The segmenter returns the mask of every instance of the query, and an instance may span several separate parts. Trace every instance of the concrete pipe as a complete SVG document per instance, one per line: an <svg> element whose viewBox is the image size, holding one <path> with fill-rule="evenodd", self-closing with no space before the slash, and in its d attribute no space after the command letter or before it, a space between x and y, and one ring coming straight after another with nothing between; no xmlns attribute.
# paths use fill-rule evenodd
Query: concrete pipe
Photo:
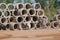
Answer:
<svg viewBox="0 0 60 40"><path fill-rule="evenodd" d="M26 16L25 18L25 22L31 22L32 18L31 20L31 16Z"/></svg>
<svg viewBox="0 0 60 40"><path fill-rule="evenodd" d="M21 10L22 16L27 16L28 14L28 10L27 9L23 9Z"/></svg>
<svg viewBox="0 0 60 40"><path fill-rule="evenodd" d="M57 20L60 20L60 13L57 17Z"/></svg>
<svg viewBox="0 0 60 40"><path fill-rule="evenodd" d="M17 9L21 9L24 8L24 4L22 3L17 3L16 7L17 5Z"/></svg>
<svg viewBox="0 0 60 40"><path fill-rule="evenodd" d="M33 4L32 4L35 10L36 9L41 9L41 7L40 3L35 3Z"/></svg>
<svg viewBox="0 0 60 40"><path fill-rule="evenodd" d="M36 14L36 10L34 9L29 9L29 15L30 15L32 16Z"/></svg>
<svg viewBox="0 0 60 40"><path fill-rule="evenodd" d="M28 3L26 3L25 6L26 9L28 9L32 8L32 4Z"/></svg>
<svg viewBox="0 0 60 40"><path fill-rule="evenodd" d="M24 21L23 17L19 16L16 18L17 23L20 23Z"/></svg>
<svg viewBox="0 0 60 40"><path fill-rule="evenodd" d="M38 22L38 16L33 16L32 19L33 22Z"/></svg>
<svg viewBox="0 0 60 40"><path fill-rule="evenodd" d="M5 3L1 3L0 6L0 10L6 10L7 9L7 5Z"/></svg>
<svg viewBox="0 0 60 40"><path fill-rule="evenodd" d="M20 30L20 26L17 22L15 25L14 23L14 29L16 29Z"/></svg>
<svg viewBox="0 0 60 40"><path fill-rule="evenodd" d="M14 10L15 9L15 5L11 3L10 2L7 6L7 9L10 10Z"/></svg>
<svg viewBox="0 0 60 40"><path fill-rule="evenodd" d="M19 16L20 14L18 10L17 9L13 11L15 12L12 13L13 16Z"/></svg>
<svg viewBox="0 0 60 40"><path fill-rule="evenodd" d="M5 17L7 17L11 16L11 15L10 11L7 10L3 10L5 11L3 12Z"/></svg>
<svg viewBox="0 0 60 40"><path fill-rule="evenodd" d="M39 9L37 12L37 16L41 16L40 17L44 16L44 10L43 9Z"/></svg>
<svg viewBox="0 0 60 40"><path fill-rule="evenodd" d="M9 22L16 22L16 17L12 16L9 18Z"/></svg>
<svg viewBox="0 0 60 40"><path fill-rule="evenodd" d="M3 17L1 19L1 23L7 23L8 22L7 18Z"/></svg>

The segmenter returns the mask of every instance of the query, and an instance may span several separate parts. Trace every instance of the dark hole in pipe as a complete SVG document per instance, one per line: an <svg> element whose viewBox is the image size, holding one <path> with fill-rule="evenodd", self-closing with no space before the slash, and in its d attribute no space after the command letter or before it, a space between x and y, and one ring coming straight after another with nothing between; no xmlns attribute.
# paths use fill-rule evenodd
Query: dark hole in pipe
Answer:
<svg viewBox="0 0 60 40"><path fill-rule="evenodd" d="M30 10L29 11L30 15L32 15L36 12L32 9Z"/></svg>
<svg viewBox="0 0 60 40"><path fill-rule="evenodd" d="M31 19L31 17L27 16L25 20L28 21L32 20Z"/></svg>
<svg viewBox="0 0 60 40"><path fill-rule="evenodd" d="M35 9L39 9L40 8L40 4L36 4L35 7Z"/></svg>
<svg viewBox="0 0 60 40"><path fill-rule="evenodd" d="M15 10L14 13L15 16L18 16L19 15L18 10Z"/></svg>
<svg viewBox="0 0 60 40"><path fill-rule="evenodd" d="M23 23L21 23L22 30L23 29L25 28L25 24Z"/></svg>
<svg viewBox="0 0 60 40"><path fill-rule="evenodd" d="M36 27L39 28L40 28L40 23L37 23Z"/></svg>
<svg viewBox="0 0 60 40"><path fill-rule="evenodd" d="M39 16L43 15L43 11L39 11L38 14Z"/></svg>
<svg viewBox="0 0 60 40"><path fill-rule="evenodd" d="M60 15L58 15L58 20L60 20Z"/></svg>
<svg viewBox="0 0 60 40"><path fill-rule="evenodd" d="M1 17L2 13L0 10L0 15Z"/></svg>
<svg viewBox="0 0 60 40"><path fill-rule="evenodd" d="M33 16L33 21L38 21L38 17L37 16Z"/></svg>
<svg viewBox="0 0 60 40"><path fill-rule="evenodd" d="M16 21L15 17L11 17L10 20L10 22L15 22Z"/></svg>
<svg viewBox="0 0 60 40"><path fill-rule="evenodd" d="M18 5L19 9L23 8L23 6L24 5L20 4Z"/></svg>
<svg viewBox="0 0 60 40"><path fill-rule="evenodd" d="M6 22L6 18L2 18L1 21L2 23Z"/></svg>
<svg viewBox="0 0 60 40"><path fill-rule="evenodd" d="M10 26L10 25L11 24L7 24L6 26L8 30Z"/></svg>
<svg viewBox="0 0 60 40"><path fill-rule="evenodd" d="M54 27L57 27L58 26L58 22L55 22L54 25Z"/></svg>
<svg viewBox="0 0 60 40"><path fill-rule="evenodd" d="M30 4L26 4L26 9L30 9L32 6Z"/></svg>
<svg viewBox="0 0 60 40"><path fill-rule="evenodd" d="M10 15L9 11L7 11L3 14L6 16L9 16Z"/></svg>
<svg viewBox="0 0 60 40"><path fill-rule="evenodd" d="M15 24L14 26L14 30L15 29L19 28L19 24Z"/></svg>
<svg viewBox="0 0 60 40"><path fill-rule="evenodd" d="M27 14L27 10L22 10L22 15L23 15Z"/></svg>
<svg viewBox="0 0 60 40"><path fill-rule="evenodd" d="M23 18L22 17L18 17L17 21L19 22L23 21Z"/></svg>
<svg viewBox="0 0 60 40"><path fill-rule="evenodd" d="M35 24L34 23L30 23L31 27L31 28L35 27Z"/></svg>

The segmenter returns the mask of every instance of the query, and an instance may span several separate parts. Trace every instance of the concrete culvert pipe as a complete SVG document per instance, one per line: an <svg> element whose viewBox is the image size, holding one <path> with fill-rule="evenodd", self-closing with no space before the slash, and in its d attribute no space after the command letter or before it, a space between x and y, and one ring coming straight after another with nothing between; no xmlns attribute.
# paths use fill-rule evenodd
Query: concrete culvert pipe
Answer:
<svg viewBox="0 0 60 40"><path fill-rule="evenodd" d="M2 16L2 11L0 11L0 16Z"/></svg>
<svg viewBox="0 0 60 40"><path fill-rule="evenodd" d="M34 9L30 9L29 12L30 15L34 15L36 12Z"/></svg>
<svg viewBox="0 0 60 40"><path fill-rule="evenodd" d="M38 21L38 17L37 16L33 16L32 19L34 22Z"/></svg>
<svg viewBox="0 0 60 40"><path fill-rule="evenodd" d="M7 23L6 28L9 29L11 25L9 23L8 25Z"/></svg>
<svg viewBox="0 0 60 40"><path fill-rule="evenodd" d="M5 3L1 3L0 5L0 9L3 10L7 8L6 4Z"/></svg>
<svg viewBox="0 0 60 40"><path fill-rule="evenodd" d="M20 3L18 3L17 6L18 9L20 9L24 8L24 4Z"/></svg>
<svg viewBox="0 0 60 40"><path fill-rule="evenodd" d="M32 8L32 5L28 3L25 4L26 9L28 9Z"/></svg>
<svg viewBox="0 0 60 40"><path fill-rule="evenodd" d="M18 10L14 10L14 16L19 16L19 14Z"/></svg>
<svg viewBox="0 0 60 40"><path fill-rule="evenodd" d="M21 23L21 25L22 31L25 27L25 24L23 23Z"/></svg>
<svg viewBox="0 0 60 40"><path fill-rule="evenodd" d="M40 3L37 3L33 4L35 9L41 9L41 7Z"/></svg>
<svg viewBox="0 0 60 40"><path fill-rule="evenodd" d="M29 16L28 16L24 19L27 21L31 21L31 17Z"/></svg>
<svg viewBox="0 0 60 40"><path fill-rule="evenodd" d="M22 22L23 20L23 18L22 17L18 17L17 20L17 22Z"/></svg>
<svg viewBox="0 0 60 40"><path fill-rule="evenodd" d="M37 10L37 15L40 16L44 15L44 11L43 10L39 10L38 12Z"/></svg>
<svg viewBox="0 0 60 40"><path fill-rule="evenodd" d="M20 31L20 27L19 24L14 24L14 29L19 29Z"/></svg>
<svg viewBox="0 0 60 40"><path fill-rule="evenodd" d="M7 19L5 18L1 18L1 23L3 23L7 22Z"/></svg>
<svg viewBox="0 0 60 40"><path fill-rule="evenodd" d="M22 15L26 15L28 13L26 9L23 9L22 11Z"/></svg>
<svg viewBox="0 0 60 40"><path fill-rule="evenodd" d="M14 4L8 4L7 6L8 10L12 10L16 8L15 7Z"/></svg>
<svg viewBox="0 0 60 40"><path fill-rule="evenodd" d="M4 16L10 16L10 12L9 11L5 11L4 14Z"/></svg>
<svg viewBox="0 0 60 40"><path fill-rule="evenodd" d="M58 15L57 20L60 20L60 15Z"/></svg>
<svg viewBox="0 0 60 40"><path fill-rule="evenodd" d="M10 22L16 22L16 17L12 16L11 18L10 16Z"/></svg>
<svg viewBox="0 0 60 40"><path fill-rule="evenodd" d="M30 23L32 29L33 28L35 27L35 23Z"/></svg>

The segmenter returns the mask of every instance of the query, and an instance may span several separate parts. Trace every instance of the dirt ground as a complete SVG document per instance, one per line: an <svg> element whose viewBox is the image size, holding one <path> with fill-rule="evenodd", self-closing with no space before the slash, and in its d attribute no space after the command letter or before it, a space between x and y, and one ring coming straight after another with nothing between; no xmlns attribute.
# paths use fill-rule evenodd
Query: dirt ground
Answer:
<svg viewBox="0 0 60 40"><path fill-rule="evenodd" d="M39 29L35 30L16 30L12 31L8 30L4 31L2 29L0 32L0 40L60 40L60 29Z"/></svg>

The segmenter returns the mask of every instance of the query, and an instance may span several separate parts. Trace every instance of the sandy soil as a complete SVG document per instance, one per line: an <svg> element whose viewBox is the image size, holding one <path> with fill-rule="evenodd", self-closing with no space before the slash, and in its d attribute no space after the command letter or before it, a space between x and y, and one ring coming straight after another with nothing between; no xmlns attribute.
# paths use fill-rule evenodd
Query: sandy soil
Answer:
<svg viewBox="0 0 60 40"><path fill-rule="evenodd" d="M12 31L8 30L5 31L1 30L0 33L0 40L60 40L60 29L40 29L36 30L16 30Z"/></svg>

